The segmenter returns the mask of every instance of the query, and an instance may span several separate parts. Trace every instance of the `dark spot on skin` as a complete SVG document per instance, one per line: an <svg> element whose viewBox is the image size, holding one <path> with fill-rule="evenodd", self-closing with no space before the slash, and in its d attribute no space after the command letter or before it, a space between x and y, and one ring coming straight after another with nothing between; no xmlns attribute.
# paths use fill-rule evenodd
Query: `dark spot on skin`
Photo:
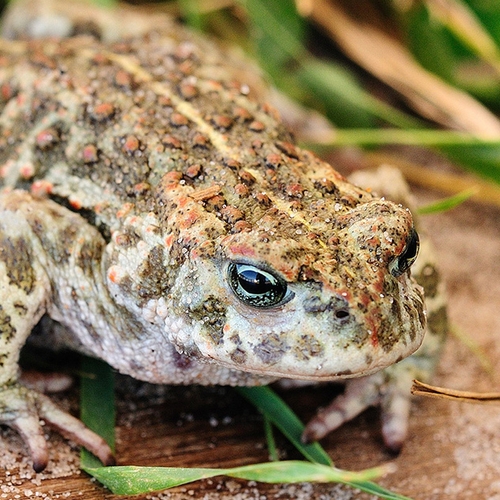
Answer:
<svg viewBox="0 0 500 500"><path fill-rule="evenodd" d="M275 143L275 144L278 149L289 157L294 159L298 159L298 154L295 145L289 142L281 141L279 141Z"/></svg>
<svg viewBox="0 0 500 500"><path fill-rule="evenodd" d="M324 349L319 341L311 337L304 335L302 335L293 350L295 358L300 361L305 361L313 357L319 356L323 353Z"/></svg>
<svg viewBox="0 0 500 500"><path fill-rule="evenodd" d="M165 265L164 248L158 245L151 249L146 260L140 265L138 272L138 277L137 281L140 285L137 290L137 294L142 299L149 299L155 297L165 296L170 288L171 284L168 269Z"/></svg>
<svg viewBox="0 0 500 500"><path fill-rule="evenodd" d="M26 241L22 238L15 240L0 235L0 261L4 262L7 269L7 275L9 279L9 284L19 288L29 295L33 290L36 279L35 273L32 264L32 257L30 249Z"/></svg>
<svg viewBox="0 0 500 500"><path fill-rule="evenodd" d="M221 345L223 342L223 336L224 336L222 328L220 325L221 322L218 321L214 324L209 324L211 323L206 324L206 332L208 336L212 341L214 345Z"/></svg>
<svg viewBox="0 0 500 500"><path fill-rule="evenodd" d="M303 301L305 312L313 314L324 312L328 310L332 312L335 320L348 320L350 315L349 310L349 305L347 301L341 297L333 297L327 301L325 301L319 296L312 296Z"/></svg>
<svg viewBox="0 0 500 500"><path fill-rule="evenodd" d="M400 304L398 300L393 300L391 306L391 314L395 319L396 317L397 323L401 324L402 319L401 318L401 309Z"/></svg>
<svg viewBox="0 0 500 500"><path fill-rule="evenodd" d="M207 336L213 341L214 345L221 345L223 341L224 333L223 329L226 323L226 309L216 297L208 297L201 305L190 310L189 317L199 322L202 322Z"/></svg>
<svg viewBox="0 0 500 500"><path fill-rule="evenodd" d="M133 285L134 285L132 278L128 275L121 277L120 281L119 282L119 287L125 295L131 295L133 291L134 287Z"/></svg>
<svg viewBox="0 0 500 500"><path fill-rule="evenodd" d="M114 236L114 240L117 245L122 248L128 248L136 245L140 239L135 232L130 230L128 230L119 233Z"/></svg>
<svg viewBox="0 0 500 500"><path fill-rule="evenodd" d="M172 351L172 355L175 367L182 369L186 369L189 368L192 363L191 359L187 356L178 352L174 349Z"/></svg>
<svg viewBox="0 0 500 500"><path fill-rule="evenodd" d="M0 304L0 337L6 345L14 338L16 332L16 328L12 325L11 318L8 314L7 315Z"/></svg>
<svg viewBox="0 0 500 500"><path fill-rule="evenodd" d="M24 303L19 302L15 302L13 305L17 312L19 316L25 316L28 310Z"/></svg>
<svg viewBox="0 0 500 500"><path fill-rule="evenodd" d="M141 363L139 359L129 359L129 366L132 372L139 373L143 372L145 368L143 363Z"/></svg>
<svg viewBox="0 0 500 500"><path fill-rule="evenodd" d="M198 348L194 345L189 345L191 346L183 347L182 350L182 355L187 357L188 358L192 361L197 360L202 360L206 359L204 357Z"/></svg>
<svg viewBox="0 0 500 500"><path fill-rule="evenodd" d="M232 334L229 340L237 346L231 354L231 358L234 363L239 364L244 364L247 359L247 353L240 347L242 343L239 334Z"/></svg>
<svg viewBox="0 0 500 500"><path fill-rule="evenodd" d="M282 358L285 353L289 348L277 334L270 334L268 337L254 348L254 352L261 361L265 364L271 365L276 363Z"/></svg>
<svg viewBox="0 0 500 500"><path fill-rule="evenodd" d="M326 178L324 179L318 180L314 182L314 186L317 190L323 194L335 195L339 195L339 190L335 183L331 180Z"/></svg>
<svg viewBox="0 0 500 500"><path fill-rule="evenodd" d="M98 332L92 324L86 321L83 320L81 321L87 332L92 338L97 345L101 345L102 341L101 337Z"/></svg>
<svg viewBox="0 0 500 500"><path fill-rule="evenodd" d="M90 241L85 241L75 255L75 265L84 272L85 276L92 277L96 268L98 268L102 258L103 248L103 242L94 240Z"/></svg>
<svg viewBox="0 0 500 500"><path fill-rule="evenodd" d="M76 208L70 204L69 200L60 196L52 195L50 199L54 201L59 205L64 207L71 212L79 215L92 226L96 228L103 238L106 243L110 243L111 237L109 227L105 225L102 221L98 220L96 213L92 210L84 208ZM43 232L45 229L41 221L34 219L29 221L32 228L42 242L43 245L47 238L43 238ZM49 214L54 217L61 218L63 214L56 212Z"/></svg>
<svg viewBox="0 0 500 500"><path fill-rule="evenodd" d="M395 330L398 324L393 319L389 318L384 319L380 318L379 324L379 328L377 332L378 345L386 352L390 352L394 347L397 342L396 341Z"/></svg>
<svg viewBox="0 0 500 500"><path fill-rule="evenodd" d="M419 299L414 298L413 301L414 306L414 310L417 311L418 315L418 320L422 328L426 327L427 322L427 318L425 312L424 301L423 297L421 301L417 300ZM413 328L410 333L414 332ZM413 335L412 340L414 337Z"/></svg>
<svg viewBox="0 0 500 500"><path fill-rule="evenodd" d="M343 370L345 371L337 372L335 375L338 377L343 377L347 376L352 375L352 370Z"/></svg>
<svg viewBox="0 0 500 500"><path fill-rule="evenodd" d="M247 355L245 351L239 348L236 348L231 354L231 360L235 363L240 365L245 363L247 358Z"/></svg>
<svg viewBox="0 0 500 500"><path fill-rule="evenodd" d="M418 316L418 320L421 326L424 327L426 323L426 318L424 312L423 304L419 301L414 299L411 304L406 302L402 304L407 316L409 317L411 322L415 324ZM411 327L408 331L409 335L411 341L415 341L416 329Z"/></svg>

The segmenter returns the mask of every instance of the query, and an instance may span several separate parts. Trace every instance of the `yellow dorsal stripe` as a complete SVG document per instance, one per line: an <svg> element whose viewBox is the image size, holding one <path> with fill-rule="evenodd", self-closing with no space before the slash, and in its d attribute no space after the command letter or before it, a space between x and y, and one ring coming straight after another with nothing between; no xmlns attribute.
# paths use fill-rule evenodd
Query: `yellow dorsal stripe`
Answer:
<svg viewBox="0 0 500 500"><path fill-rule="evenodd" d="M238 152L227 145L227 137L220 133L211 126L190 103L171 92L171 89L165 84L155 80L153 76L131 58L125 55L116 54L109 51L97 51L93 49L86 48L76 51L82 56L90 59L98 55L103 56L114 62L133 75L139 81L147 83L154 92L159 96L165 96L169 98L177 111L196 124L201 131L207 135L215 148L228 158L238 159ZM27 42L21 41L0 39L0 49L6 53L17 54L27 51Z"/></svg>
<svg viewBox="0 0 500 500"><path fill-rule="evenodd" d="M234 159L239 159L238 151L227 144L227 136L219 132L204 119L195 107L172 92L168 85L156 80L152 74L147 71L130 57L126 55L117 54L109 51L97 51L93 49L85 48L78 51L81 56L90 59L98 55L103 56L110 60L135 77L137 81L146 83L158 96L168 97L176 110L195 124L201 132L206 134L215 148L226 157ZM309 222L296 212L291 210L290 204L267 191L267 194L276 208L285 213L292 219L298 221L310 232L315 232ZM21 41L0 40L0 50L12 53L19 53L26 50L26 43ZM253 169L247 169L262 185L266 184L260 173ZM318 241L323 248L327 248L327 244L319 238Z"/></svg>
<svg viewBox="0 0 500 500"><path fill-rule="evenodd" d="M133 75L137 80L148 83L149 87L159 96L165 96L169 98L176 110L197 125L201 132L206 134L216 149L229 158L238 158L237 151L227 145L227 137L220 133L211 126L190 103L171 92L171 89L165 84L155 80L153 76L129 57L106 51L100 55L103 55L120 66L125 70ZM97 53L91 50L86 50L88 56L92 56Z"/></svg>
<svg viewBox="0 0 500 500"><path fill-rule="evenodd" d="M238 155L237 151L227 145L227 138L218 132L200 116L199 112L188 102L171 93L167 85L154 80L154 77L128 57L112 53L105 53L104 55L121 66L125 70L131 73L138 79L148 83L156 94L166 96L170 98L172 103L180 113L195 123L201 131L205 133L210 139L213 145L222 153L229 157L237 159ZM278 209L286 214L291 218L301 223L309 232L315 232L309 222L297 213L291 210L290 204L276 197L271 193L266 193ZM253 169L247 169L254 177L260 181L261 185L266 184L259 172ZM323 248L327 248L327 244L319 238L318 241Z"/></svg>
<svg viewBox="0 0 500 500"><path fill-rule="evenodd" d="M266 195L270 198L274 206L283 212L287 214L290 218L299 222L310 232L313 233L315 232L309 222L296 212L291 210L290 203L280 199L271 193L266 191ZM246 170L254 176L258 181L260 185L265 185L266 183L262 177L260 172L254 169L247 168ZM316 241L318 241L323 248L328 248L327 244L320 238Z"/></svg>

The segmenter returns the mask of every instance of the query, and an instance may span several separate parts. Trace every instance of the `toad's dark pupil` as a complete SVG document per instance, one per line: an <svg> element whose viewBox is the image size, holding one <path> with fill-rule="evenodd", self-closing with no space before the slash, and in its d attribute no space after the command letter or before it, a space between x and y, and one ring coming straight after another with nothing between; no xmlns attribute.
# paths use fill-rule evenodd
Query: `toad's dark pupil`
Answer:
<svg viewBox="0 0 500 500"><path fill-rule="evenodd" d="M264 294L272 290L276 283L276 282L273 283L269 277L252 269L247 269L238 272L239 281L241 286L244 290L250 294L256 295L260 294Z"/></svg>

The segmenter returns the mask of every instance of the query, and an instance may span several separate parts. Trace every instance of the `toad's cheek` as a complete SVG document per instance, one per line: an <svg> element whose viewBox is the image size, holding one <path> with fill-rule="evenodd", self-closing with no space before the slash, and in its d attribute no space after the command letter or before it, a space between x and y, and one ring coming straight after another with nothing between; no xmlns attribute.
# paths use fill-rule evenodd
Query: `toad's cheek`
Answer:
<svg viewBox="0 0 500 500"><path fill-rule="evenodd" d="M243 316L228 308L223 322L206 322L197 328L192 339L202 357L207 360L233 369L275 377L317 380L333 380L367 375L397 362L413 353L422 343L425 324L422 295L416 291L411 297L405 297L405 303L411 302L413 307L396 307L394 299L382 300L361 315L359 311L344 315L337 315L334 310L305 314L303 309L290 309L279 315L264 311Z"/></svg>

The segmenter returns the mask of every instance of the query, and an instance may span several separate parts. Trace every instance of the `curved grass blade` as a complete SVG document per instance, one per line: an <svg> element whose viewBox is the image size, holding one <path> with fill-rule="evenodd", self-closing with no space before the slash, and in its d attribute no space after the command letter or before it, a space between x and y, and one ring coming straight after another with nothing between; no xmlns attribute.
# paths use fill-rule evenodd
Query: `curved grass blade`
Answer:
<svg viewBox="0 0 500 500"><path fill-rule="evenodd" d="M139 494L167 489L202 479L223 475L244 479L272 483L315 482L340 482L389 500L407 500L407 498L389 491L368 480L388 472L388 467L384 466L360 472L349 472L334 468L328 455L318 443L303 445L300 440L304 426L287 405L268 387L256 387L254 388L239 388L240 393L256 405L269 421L276 425L304 455L313 462L297 461L273 462L226 469L154 467L102 467L99 461L86 450L82 450L81 468L118 494ZM101 361L90 358L84 358L81 371L85 374L82 378L82 418L88 426L105 437L110 444L114 446L114 387L113 372L109 366Z"/></svg>
<svg viewBox="0 0 500 500"><path fill-rule="evenodd" d="M267 483L336 482L347 484L365 484L370 479L377 477L386 472L387 468L380 467L358 472L347 472L329 466L303 461L285 461L281 462L272 462L225 469L196 468L154 467L141 467L127 466L92 468L85 470L116 494L131 495L163 490L195 481L223 475L231 477ZM402 500L407 498L399 495L391 494L383 496L383 498ZM378 494L376 490L366 490Z"/></svg>
<svg viewBox="0 0 500 500"><path fill-rule="evenodd" d="M301 436L305 426L302 423L289 407L273 390L266 386L260 387L238 387L236 390L258 408L287 438L305 458L313 462L325 465L332 466L333 464L329 456L318 443L304 444L301 440Z"/></svg>
<svg viewBox="0 0 500 500"><path fill-rule="evenodd" d="M305 143L306 146L312 148L356 145L360 146L407 145L441 148L457 148L458 153L467 148L500 148L500 138L485 139L465 132L452 130L418 129L406 129L385 128L381 129L338 129L318 135Z"/></svg>
<svg viewBox="0 0 500 500"><path fill-rule="evenodd" d="M419 127L420 121L375 98L363 90L352 73L332 61L324 62L312 55L306 48L303 40L307 29L304 20L297 12L293 1L270 2L265 0L241 0L247 11L255 33L260 64L270 75L276 84L288 93L298 93L300 97L307 101L311 101L311 96L315 96L309 104L320 104L322 112L338 125L345 127L369 127L375 124L374 118L378 118L399 127Z"/></svg>
<svg viewBox="0 0 500 500"><path fill-rule="evenodd" d="M347 128L368 127L375 124L372 118L377 118L395 126L403 128L417 128L423 126L423 122L399 110L377 98L364 90L352 73L338 64L331 61L322 61L310 55L299 62L300 66L296 73L298 80L321 102L321 106L324 110L324 114L338 125ZM348 115L354 112L359 116L354 120Z"/></svg>
<svg viewBox="0 0 500 500"><path fill-rule="evenodd" d="M474 146L462 147L459 145L452 145L440 146L439 150L459 165L480 175L496 182L500 184L500 146L496 143L485 143L485 144Z"/></svg>
<svg viewBox="0 0 500 500"><path fill-rule="evenodd" d="M456 207L460 205L475 195L478 191L477 187L473 187L468 189L456 194L456 195L439 200L436 202L428 204L422 207L418 208L417 212L422 215L427 214L436 213L446 211Z"/></svg>
<svg viewBox="0 0 500 500"><path fill-rule="evenodd" d="M272 423L268 418L264 416L264 429L269 455L270 461L279 461L279 455L278 451L274 437Z"/></svg>
<svg viewBox="0 0 500 500"><path fill-rule="evenodd" d="M339 129L329 133L323 134L314 138L314 142L309 140L304 145L315 150L326 147L352 145L365 146L372 146L392 144L398 144L433 147L457 164L486 178L500 184L500 138L484 138L458 131L448 130L414 129L399 130L395 129Z"/></svg>
<svg viewBox="0 0 500 500"><path fill-rule="evenodd" d="M114 426L115 426L114 383L114 375L110 366L106 363L98 359L82 356L81 366L80 391L80 404L81 419L89 428L104 438L114 452L115 441ZM82 447L81 454L81 468L101 467L101 462L91 453Z"/></svg>

